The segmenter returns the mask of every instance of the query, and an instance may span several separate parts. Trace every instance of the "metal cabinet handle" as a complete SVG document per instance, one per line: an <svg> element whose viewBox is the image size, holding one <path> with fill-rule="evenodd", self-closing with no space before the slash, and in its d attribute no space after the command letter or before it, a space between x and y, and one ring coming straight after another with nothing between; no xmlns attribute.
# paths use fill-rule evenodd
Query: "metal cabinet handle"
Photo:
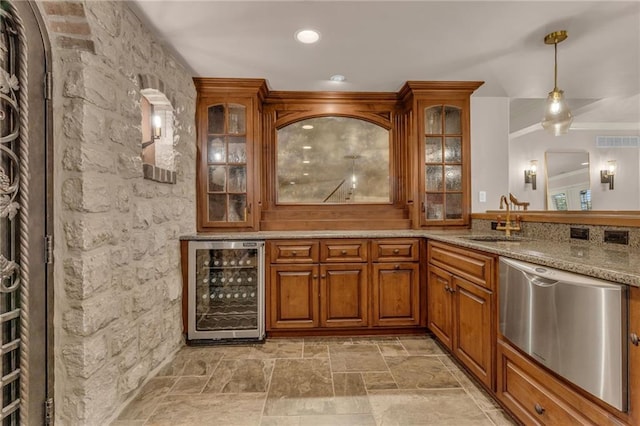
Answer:
<svg viewBox="0 0 640 426"><path fill-rule="evenodd" d="M449 292L450 291L450 287L447 285L446 284L444 288L445 290L445 291Z"/></svg>
<svg viewBox="0 0 640 426"><path fill-rule="evenodd" d="M324 279L326 278L326 275L322 274L324 275L321 275L321 278Z"/></svg>
<svg viewBox="0 0 640 426"><path fill-rule="evenodd" d="M457 291L452 287L449 288L450 293L454 293Z"/></svg>
<svg viewBox="0 0 640 426"><path fill-rule="evenodd" d="M347 253L347 251L346 250L342 250L341 253L341 255L346 255Z"/></svg>
<svg viewBox="0 0 640 426"><path fill-rule="evenodd" d="M398 254L399 253L399 249L394 249L393 252L394 254Z"/></svg>
<svg viewBox="0 0 640 426"><path fill-rule="evenodd" d="M545 411L545 410L541 405L536 403L534 408L537 414L542 415Z"/></svg>
<svg viewBox="0 0 640 426"><path fill-rule="evenodd" d="M630 336L631 343L635 346L639 346L640 344L640 340L639 336L635 333L631 333Z"/></svg>
<svg viewBox="0 0 640 426"><path fill-rule="evenodd" d="M396 264L394 267L395 270L399 270L400 269L400 265Z"/></svg>
<svg viewBox="0 0 640 426"><path fill-rule="evenodd" d="M295 251L293 251L291 252L292 256L296 256L297 254L297 252Z"/></svg>
<svg viewBox="0 0 640 426"><path fill-rule="evenodd" d="M317 279L318 277L318 275L313 275L313 279Z"/></svg>

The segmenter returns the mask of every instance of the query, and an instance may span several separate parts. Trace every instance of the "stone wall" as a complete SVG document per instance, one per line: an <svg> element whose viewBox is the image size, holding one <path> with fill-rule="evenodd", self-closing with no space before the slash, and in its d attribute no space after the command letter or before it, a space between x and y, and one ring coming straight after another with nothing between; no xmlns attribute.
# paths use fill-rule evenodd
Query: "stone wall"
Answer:
<svg viewBox="0 0 640 426"><path fill-rule="evenodd" d="M150 374L182 345L181 322L181 288L179 235L195 232L195 89L189 74L150 33L123 1L49 2L39 3L52 44L54 90L53 103L54 148L55 294L55 379L56 423L67 425L106 425ZM143 179L141 155L141 134L140 89L161 89L172 102L175 113L176 184L165 184Z"/></svg>

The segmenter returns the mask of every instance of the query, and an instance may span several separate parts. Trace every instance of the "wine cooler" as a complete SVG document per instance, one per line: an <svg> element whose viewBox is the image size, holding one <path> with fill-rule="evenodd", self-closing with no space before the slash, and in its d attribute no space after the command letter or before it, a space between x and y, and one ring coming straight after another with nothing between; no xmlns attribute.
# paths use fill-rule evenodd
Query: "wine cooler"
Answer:
<svg viewBox="0 0 640 426"><path fill-rule="evenodd" d="M188 306L187 337L189 341L223 340L232 339L250 339L263 340L265 335L264 316L264 241L190 241L188 252Z"/></svg>

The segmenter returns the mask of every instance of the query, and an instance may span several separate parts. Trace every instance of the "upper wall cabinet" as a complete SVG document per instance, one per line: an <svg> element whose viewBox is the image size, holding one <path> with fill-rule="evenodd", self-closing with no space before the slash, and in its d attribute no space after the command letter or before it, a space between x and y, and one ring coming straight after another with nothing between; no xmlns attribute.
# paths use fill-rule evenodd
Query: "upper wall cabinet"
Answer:
<svg viewBox="0 0 640 426"><path fill-rule="evenodd" d="M198 231L225 230L330 230L415 229L431 226L464 226L469 224L470 204L470 172L469 97L482 82L407 82L398 93L302 92L269 92L263 79L219 79L197 78L195 82L198 92L198 184Z"/></svg>
<svg viewBox="0 0 640 426"><path fill-rule="evenodd" d="M414 128L417 139L416 143L417 171L416 199L419 207L414 210L413 222L421 227L429 226L468 225L471 205L470 182L470 95L483 83L477 82L408 82L404 89L411 99L416 118Z"/></svg>
<svg viewBox="0 0 640 426"><path fill-rule="evenodd" d="M198 147L197 188L198 198L198 229L202 231L224 228L239 230L255 230L255 210L258 203L256 187L260 168L260 156L257 147L260 140L260 110L266 87L264 80L194 79L198 90Z"/></svg>

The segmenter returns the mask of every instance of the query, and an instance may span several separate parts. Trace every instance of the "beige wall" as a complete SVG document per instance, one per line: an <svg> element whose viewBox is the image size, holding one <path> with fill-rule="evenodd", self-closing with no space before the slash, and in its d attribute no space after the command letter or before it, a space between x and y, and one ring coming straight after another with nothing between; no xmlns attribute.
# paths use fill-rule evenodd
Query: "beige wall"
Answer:
<svg viewBox="0 0 640 426"><path fill-rule="evenodd" d="M509 154L508 150L509 116L509 99L504 97L471 97L471 169L472 213L498 209L500 196L508 194L508 188L509 177L508 172ZM486 191L486 202L479 202L479 191Z"/></svg>
<svg viewBox="0 0 640 426"><path fill-rule="evenodd" d="M190 75L153 37L123 1L59 2L38 3L44 16L52 45L54 90L53 101L54 152L55 306L55 383L56 423L64 425L106 425L150 375L182 345L180 296L181 288L179 236L195 231L195 90ZM175 111L176 185L165 184L143 179L141 155L141 133L140 90L148 87L160 90L171 100Z"/></svg>

